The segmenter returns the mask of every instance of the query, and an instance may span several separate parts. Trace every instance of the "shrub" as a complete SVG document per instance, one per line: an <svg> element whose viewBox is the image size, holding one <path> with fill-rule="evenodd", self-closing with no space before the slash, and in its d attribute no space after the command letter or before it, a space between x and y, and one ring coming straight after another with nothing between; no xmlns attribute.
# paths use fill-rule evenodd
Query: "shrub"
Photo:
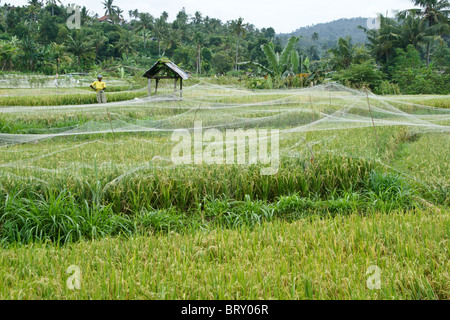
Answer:
<svg viewBox="0 0 450 320"><path fill-rule="evenodd" d="M381 85L384 76L382 72L378 70L372 59L361 64L353 64L347 69L340 71L334 75L333 80L336 80L346 85L359 88L366 86L373 90Z"/></svg>
<svg viewBox="0 0 450 320"><path fill-rule="evenodd" d="M401 94L400 88L398 84L394 83L390 83L389 81L385 80L380 85L375 91L376 93L384 95L397 95Z"/></svg>

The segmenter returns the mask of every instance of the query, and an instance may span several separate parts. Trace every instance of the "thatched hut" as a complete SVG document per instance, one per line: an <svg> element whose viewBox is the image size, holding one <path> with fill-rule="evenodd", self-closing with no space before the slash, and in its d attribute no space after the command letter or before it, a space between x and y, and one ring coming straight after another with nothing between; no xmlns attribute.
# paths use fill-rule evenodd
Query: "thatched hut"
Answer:
<svg viewBox="0 0 450 320"><path fill-rule="evenodd" d="M177 87L177 82L180 81L180 98L182 98L183 80L186 80L192 77L188 73L167 59L160 59L142 76L148 78L148 90L149 96L151 96L152 80L154 79L156 80L155 89L155 95L157 94L158 86L160 79L174 79L174 92L176 95Z"/></svg>

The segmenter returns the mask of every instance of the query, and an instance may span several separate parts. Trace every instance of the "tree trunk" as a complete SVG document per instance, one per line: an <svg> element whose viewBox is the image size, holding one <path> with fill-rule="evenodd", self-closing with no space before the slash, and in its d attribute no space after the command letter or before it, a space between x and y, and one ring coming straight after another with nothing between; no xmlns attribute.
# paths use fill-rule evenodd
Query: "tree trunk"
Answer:
<svg viewBox="0 0 450 320"><path fill-rule="evenodd" d="M238 35L237 43L236 52L235 70L237 71L238 69L238 62L239 48L240 36Z"/></svg>
<svg viewBox="0 0 450 320"><path fill-rule="evenodd" d="M145 30L145 26L143 29L144 44L144 51L146 48L146 39Z"/></svg>
<svg viewBox="0 0 450 320"><path fill-rule="evenodd" d="M430 41L428 41L427 44L427 55L426 60L427 64L427 68L429 68L430 60ZM429 18L429 26L427 27L431 28L433 25L433 20L431 16Z"/></svg>
<svg viewBox="0 0 450 320"><path fill-rule="evenodd" d="M199 72L200 76L202 73L201 62L202 64L201 59L201 46L199 46L198 53L198 60Z"/></svg>
<svg viewBox="0 0 450 320"><path fill-rule="evenodd" d="M196 75L198 75L199 71L199 59L198 54L198 50L197 48L196 59Z"/></svg>

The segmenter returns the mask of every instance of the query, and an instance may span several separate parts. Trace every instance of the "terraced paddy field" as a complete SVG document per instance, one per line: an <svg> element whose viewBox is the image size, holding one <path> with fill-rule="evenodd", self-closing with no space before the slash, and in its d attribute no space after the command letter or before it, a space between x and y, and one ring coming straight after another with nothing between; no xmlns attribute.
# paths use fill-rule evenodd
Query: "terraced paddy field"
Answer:
<svg viewBox="0 0 450 320"><path fill-rule="evenodd" d="M47 89L3 89L0 100L0 242L3 248L0 257L0 298L103 299L444 299L450 298L449 264L450 98L446 96L379 96L333 84L304 89L255 91L198 81L185 88L182 101L166 86L157 97L148 98L144 89L119 88L107 96L122 95L121 99L102 105L91 103L92 94L82 89L65 88L62 94L49 94ZM83 276L80 290L71 290L66 284L68 266L76 266ZM381 271L381 287L373 289L368 283L373 267Z"/></svg>

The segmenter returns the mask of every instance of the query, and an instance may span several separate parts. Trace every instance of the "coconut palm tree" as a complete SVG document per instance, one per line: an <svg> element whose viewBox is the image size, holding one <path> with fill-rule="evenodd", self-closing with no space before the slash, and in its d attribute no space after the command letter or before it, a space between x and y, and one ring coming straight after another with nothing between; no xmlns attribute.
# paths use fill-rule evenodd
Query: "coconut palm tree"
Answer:
<svg viewBox="0 0 450 320"><path fill-rule="evenodd" d="M28 8L27 12L30 16L31 17L33 22L35 26L37 22L37 16L41 10L42 4L39 0L29 0L28 4ZM31 24L30 25L31 27Z"/></svg>
<svg viewBox="0 0 450 320"><path fill-rule="evenodd" d="M402 47L402 41L400 37L401 30L401 26L399 22L395 19L388 18L380 14L379 16L380 24L380 29L368 29L360 26L360 29L363 29L367 36L368 42L367 46L371 54L375 57L378 62L386 63L388 64L395 52L395 49Z"/></svg>
<svg viewBox="0 0 450 320"><path fill-rule="evenodd" d="M35 42L31 37L27 35L27 36L22 39L20 43L20 48L22 52L24 62L25 60L26 62L29 70L34 70L34 69L38 54L38 46Z"/></svg>
<svg viewBox="0 0 450 320"><path fill-rule="evenodd" d="M153 26L153 32L157 38L159 51L159 55L161 58L161 43L165 40L168 28L166 20L167 20L167 15L163 14L166 12L162 12L164 13L159 17L161 18L157 18Z"/></svg>
<svg viewBox="0 0 450 320"><path fill-rule="evenodd" d="M197 59L196 60L196 74L201 74L202 70L201 65L201 53L204 42L204 38L202 33L198 32L194 35L194 36L193 40L196 46Z"/></svg>
<svg viewBox="0 0 450 320"><path fill-rule="evenodd" d="M172 28L167 28L166 33L164 41L164 48L169 52L168 55L171 54L173 59L173 54L176 49L177 49L180 44L181 46L181 34L180 30Z"/></svg>
<svg viewBox="0 0 450 320"><path fill-rule="evenodd" d="M122 17L123 17L122 15L124 11L118 7L117 6L115 20L116 20L118 24L119 23L123 20Z"/></svg>
<svg viewBox="0 0 450 320"><path fill-rule="evenodd" d="M136 19L138 18L140 13L139 13L138 9L133 9L135 10L130 10L129 9L128 14L130 18L131 19Z"/></svg>
<svg viewBox="0 0 450 320"><path fill-rule="evenodd" d="M210 18L207 16L204 21L205 29L208 33L215 34L219 33L220 32L219 30L222 25L221 21L218 19L214 18Z"/></svg>
<svg viewBox="0 0 450 320"><path fill-rule="evenodd" d="M76 57L77 63L79 66L82 60L95 59L95 49L93 44L91 40L86 41L86 35L80 31L76 30L70 35L68 35L68 38L65 44L65 49L66 47L67 52L72 53Z"/></svg>
<svg viewBox="0 0 450 320"><path fill-rule="evenodd" d="M232 22L231 27L233 34L235 34L237 38L236 47L236 55L235 66L235 70L238 70L239 50L240 39L242 35L244 39L246 35L246 29L248 25L243 23L244 19L243 18L239 18L239 19Z"/></svg>
<svg viewBox="0 0 450 320"><path fill-rule="evenodd" d="M51 45L51 58L55 61L56 65L56 71L57 75L59 72L59 68L61 61L67 58L66 51L65 53L65 48L63 44L58 44L54 42Z"/></svg>
<svg viewBox="0 0 450 320"><path fill-rule="evenodd" d="M106 0L101 4L103 4L105 11L105 15L108 15L113 21L115 16L116 18L119 7L113 4L114 2L114 0Z"/></svg>
<svg viewBox="0 0 450 320"><path fill-rule="evenodd" d="M200 25L203 21L202 13L198 11L196 11L193 18L192 19L192 23L193 21L194 25Z"/></svg>
<svg viewBox="0 0 450 320"><path fill-rule="evenodd" d="M120 53L125 54L125 57L128 58L129 53L134 53L135 51L135 43L134 34L131 32L124 30L121 34L118 42L116 46L116 47Z"/></svg>
<svg viewBox="0 0 450 320"><path fill-rule="evenodd" d="M138 20L136 31L142 31L144 42L144 50L146 47L146 32L152 28L154 19L152 15L148 13L140 13L139 16L139 22Z"/></svg>
<svg viewBox="0 0 450 320"><path fill-rule="evenodd" d="M47 0L47 5L50 5L51 7L51 16L54 16L54 6L56 6L58 1L59 4L61 4L61 1L59 0Z"/></svg>
<svg viewBox="0 0 450 320"><path fill-rule="evenodd" d="M395 35L397 36L402 48L405 48L409 45L413 45L417 49L419 49L419 45L423 43L428 43L437 37L431 35L427 30L425 21L419 18L417 10L409 10L404 12L398 16L399 21L401 25L401 28L399 28L399 34Z"/></svg>
<svg viewBox="0 0 450 320"><path fill-rule="evenodd" d="M91 42L93 45L95 49L96 55L97 56L99 55L99 51L108 40L108 38L104 35L102 31L98 30L99 31L95 31L90 37Z"/></svg>
<svg viewBox="0 0 450 320"><path fill-rule="evenodd" d="M428 68L430 61L430 49L433 36L440 36L444 34L449 32L450 27L449 26L450 2L447 0L411 0L415 5L421 7L421 9L411 9L416 11L422 18L422 19L426 24L427 32L430 37L426 42L427 47L426 52L426 62Z"/></svg>
<svg viewBox="0 0 450 320"><path fill-rule="evenodd" d="M370 58L368 53L364 47L353 45L351 37L342 38L342 37L338 39L337 46L329 50L332 55L332 61L334 65L336 70L345 69L349 67L353 63L361 63Z"/></svg>

